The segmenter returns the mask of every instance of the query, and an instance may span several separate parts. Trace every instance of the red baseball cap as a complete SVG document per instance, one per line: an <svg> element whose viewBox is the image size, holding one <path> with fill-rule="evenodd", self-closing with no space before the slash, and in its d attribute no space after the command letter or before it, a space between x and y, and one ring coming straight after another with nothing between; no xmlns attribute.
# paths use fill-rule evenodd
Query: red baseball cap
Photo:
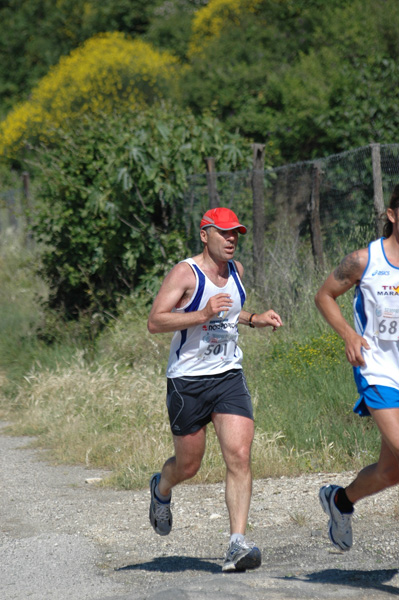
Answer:
<svg viewBox="0 0 399 600"><path fill-rule="evenodd" d="M218 207L207 211L203 216L200 225L200 229L210 226L213 226L218 229L227 230L237 229L242 234L246 234L247 228L241 224L240 224L236 215L232 210L224 207Z"/></svg>

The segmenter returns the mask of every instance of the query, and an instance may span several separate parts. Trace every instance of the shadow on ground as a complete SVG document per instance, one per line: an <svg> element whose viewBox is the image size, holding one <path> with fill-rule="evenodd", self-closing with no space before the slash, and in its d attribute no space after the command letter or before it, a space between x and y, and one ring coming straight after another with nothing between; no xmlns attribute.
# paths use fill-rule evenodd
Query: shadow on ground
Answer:
<svg viewBox="0 0 399 600"><path fill-rule="evenodd" d="M216 558L202 559L195 557L170 556L168 557L159 557L147 562L127 565L119 568L116 568L115 571L141 570L156 572L176 572L193 571L213 573L221 573L221 565L214 562L209 562L212 560L220 560Z"/></svg>
<svg viewBox="0 0 399 600"><path fill-rule="evenodd" d="M307 574L300 578L296 577L284 578L285 579L299 580L311 583L316 583L332 585L341 585L347 587L353 587L365 589L373 589L393 595L399 596L399 588L388 584L398 573L398 569L372 570L367 571L359 570L350 570L329 569Z"/></svg>

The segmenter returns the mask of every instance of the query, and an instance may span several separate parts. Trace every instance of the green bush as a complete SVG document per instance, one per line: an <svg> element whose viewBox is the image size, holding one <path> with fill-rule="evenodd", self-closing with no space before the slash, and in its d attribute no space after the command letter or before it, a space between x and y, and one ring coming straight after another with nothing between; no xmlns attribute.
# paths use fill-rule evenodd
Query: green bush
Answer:
<svg viewBox="0 0 399 600"><path fill-rule="evenodd" d="M45 247L42 272L50 287L49 307L64 310L67 317L77 317L83 313L96 314L101 320L114 311L121 297L141 288L154 292L159 280L174 263L186 255L183 198L187 175L205 170L204 156L215 156L221 169L231 170L242 167L250 157L249 144L236 135L226 133L219 121L206 117L196 118L190 113L165 105L139 113L127 113L95 119L88 117L72 129L57 130L54 145L38 150L35 165L39 189L33 223L34 237Z"/></svg>

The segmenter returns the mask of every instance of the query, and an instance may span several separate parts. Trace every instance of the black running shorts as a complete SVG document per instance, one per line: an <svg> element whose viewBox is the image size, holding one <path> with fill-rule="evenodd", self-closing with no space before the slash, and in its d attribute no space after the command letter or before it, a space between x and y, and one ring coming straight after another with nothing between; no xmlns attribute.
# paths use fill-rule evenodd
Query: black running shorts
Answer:
<svg viewBox="0 0 399 600"><path fill-rule="evenodd" d="M251 398L243 371L239 369L235 369L220 374L189 377L167 378L167 405L172 433L177 436L187 435L196 431L211 422L213 413L235 414L253 419L253 412Z"/></svg>

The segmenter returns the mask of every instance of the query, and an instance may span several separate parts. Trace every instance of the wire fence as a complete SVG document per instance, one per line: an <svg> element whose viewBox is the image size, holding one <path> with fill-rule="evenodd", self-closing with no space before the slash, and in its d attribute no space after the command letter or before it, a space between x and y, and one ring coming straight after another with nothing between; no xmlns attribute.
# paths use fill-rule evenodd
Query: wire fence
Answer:
<svg viewBox="0 0 399 600"><path fill-rule="evenodd" d="M293 297L299 295L304 272L327 267L334 261L356 248L366 245L381 234L381 218L394 187L399 181L399 144L379 145L373 144L317 160L286 165L272 169L263 167L264 157L260 152L264 146L254 145L253 170L219 173L211 159L207 159L208 173L188 177L183 209L189 254L194 254L202 251L198 230L200 220L204 212L214 206L226 206L235 211L239 218L248 228L248 234L240 237L239 256L246 267L246 280L251 287L259 289L263 295L275 292L272 281L284 279L289 295ZM28 206L35 203L30 196L28 173L23 173L20 188L0 190L0 231L9 228L25 228L29 240Z"/></svg>
<svg viewBox="0 0 399 600"><path fill-rule="evenodd" d="M329 261L367 244L381 234L385 212L392 190L399 181L399 144L381 145L372 144L361 148L313 161L308 161L260 171L255 162L253 170L230 173L212 173L213 184L208 174L189 176L185 204L185 220L190 250L195 253L201 250L198 234L198 224L203 213L214 205L226 206L235 211L241 221L250 228L249 233L240 239L240 255L249 269L250 285L267 288L268 264L277 260L281 241L285 239L285 259L291 262L308 260L310 256L317 267L326 267ZM260 175L262 180L261 193L254 183L254 179ZM291 240L291 252L287 246ZM254 238L260 234L260 241Z"/></svg>

